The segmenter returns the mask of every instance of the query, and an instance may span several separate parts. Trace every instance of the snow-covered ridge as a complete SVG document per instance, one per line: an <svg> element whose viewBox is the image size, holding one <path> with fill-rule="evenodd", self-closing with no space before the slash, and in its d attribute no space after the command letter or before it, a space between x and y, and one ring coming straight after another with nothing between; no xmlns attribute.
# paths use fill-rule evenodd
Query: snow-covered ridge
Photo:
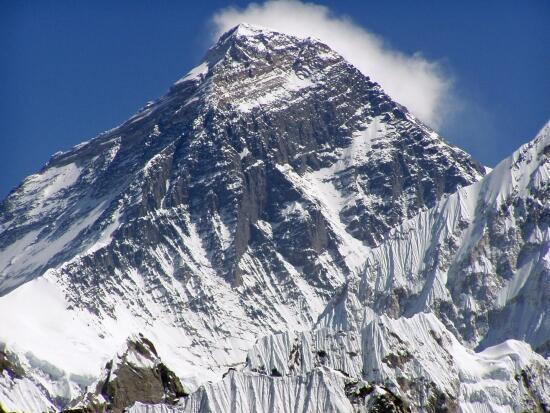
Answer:
<svg viewBox="0 0 550 413"><path fill-rule="evenodd" d="M205 385L175 406L136 404L129 410L134 413L151 412L177 412L196 413L214 410L265 411L292 412L297 411L375 411L375 404L385 395L388 401L391 394L396 402L392 411L425 411L502 412L543 409L550 401L547 389L550 384L550 363L532 350L527 344L512 340L476 353L462 346L458 341L433 314L418 314L410 318L393 319L375 316L360 330L337 331L327 328L304 332L285 332L261 338L248 353L246 367L241 370L230 370L221 382Z"/></svg>
<svg viewBox="0 0 550 413"><path fill-rule="evenodd" d="M412 316L430 308L463 346L488 339L485 329L476 327L473 338L463 335L461 306L453 318L438 307L443 298L465 296L463 306L484 317L494 302L507 304L521 287L524 276L496 281L501 299L468 291L470 284L448 286L455 273L445 268L445 258L454 254L466 222L480 222L482 208L464 187L482 179L485 169L460 149L453 147L384 94L380 87L320 42L241 26L225 35L207 52L204 62L175 84L166 95L148 105L124 124L66 153L55 156L39 174L31 178L0 204L0 262L7 263L0 275L0 328L0 339L24 362L27 354L36 362L26 365L24 377L43 391L43 400L64 409L87 390L84 377L98 379L106 364L129 338L140 332L153 342L159 356L193 394L175 406L197 411L211 405L213 410L265 409L288 400L288 409L349 411L351 405L367 410L379 403L398 405L418 398L396 388L397 372L385 367L383 375L364 376L362 372L380 362L368 346L352 344L351 337L361 338L376 316ZM328 342L365 356L354 358L327 353L332 365L315 365L317 355L308 359L312 367L272 372L245 360L258 338L289 330L303 332L302 343ZM445 357L432 364L422 353L405 371L414 382L426 374L434 374ZM33 390L18 378L4 376L2 403L12 395L13 384ZM544 199L545 174L539 174L537 202L527 205L535 218ZM286 359L286 347L275 340L265 339L276 347L263 364ZM380 322L395 330L400 322L420 328L433 322L384 319ZM493 256L480 247L472 267L490 266ZM528 241L536 244L546 232L538 220ZM436 388L457 390L455 378L438 379ZM536 268L540 280L539 260L530 256L525 274ZM503 342L510 334L503 330L488 345ZM544 289L530 288L541 295L527 301L544 303ZM486 382L473 393L493 395ZM454 245L452 250L433 255L439 245ZM423 337L410 337L411 347L420 346ZM528 309L530 327L539 312ZM510 238L501 249L509 255ZM251 394L261 395L255 405ZM517 159L518 170L527 168ZM512 220L504 228L516 228ZM520 344L510 351L522 352Z"/></svg>
<svg viewBox="0 0 550 413"><path fill-rule="evenodd" d="M411 318L392 319L385 316L374 316L361 330L336 331L326 328L306 333L284 333L261 339L249 353L247 369L269 375L277 372L283 375L304 375L319 366L340 372L347 377L374 383L382 383L411 402L414 411L428 409L432 399L444 394L445 406L452 409L458 407L463 411L475 411L485 405L492 411L520 410L530 392L516 376L531 369L542 369L538 398L548 404L548 395L544 394L548 381L544 374L550 372L550 364L524 343L511 340L479 353L475 353L461 345L432 314L419 313ZM417 383L413 387L406 383Z"/></svg>
<svg viewBox="0 0 550 413"><path fill-rule="evenodd" d="M369 306L377 312L394 316L409 315L428 310L437 312L455 332L472 345L481 344L485 346L513 337L527 341L543 352L549 337L550 327L547 312L550 261L548 256L549 224L544 217L550 207L548 200L550 129L547 124L533 141L523 146L511 156L502 162L482 180L458 191L442 200L432 209L424 211L390 231L381 245L367 253L366 267L360 281L352 283L326 314L327 319L346 327L362 322L357 320L360 306ZM481 321L488 313L494 321ZM452 311L442 309L447 305L452 306ZM467 280L473 276L479 281Z"/></svg>
<svg viewBox="0 0 550 413"><path fill-rule="evenodd" d="M523 197L528 196L530 190L539 188L548 184L549 177L548 172L549 171L548 160L550 156L550 121L540 130L535 139L523 145L509 157L502 161L486 176L484 180L473 186L478 190L485 204L490 207L496 207L506 201L512 194L516 196Z"/></svg>

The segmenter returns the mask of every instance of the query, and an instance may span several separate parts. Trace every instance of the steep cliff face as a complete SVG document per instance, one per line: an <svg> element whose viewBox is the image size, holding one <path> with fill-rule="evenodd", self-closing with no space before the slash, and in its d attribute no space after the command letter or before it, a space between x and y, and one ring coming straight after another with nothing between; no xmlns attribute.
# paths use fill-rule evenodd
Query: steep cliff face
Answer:
<svg viewBox="0 0 550 413"><path fill-rule="evenodd" d="M170 409L175 412L205 412L235 406L244 411L318 411L400 411L423 412L459 411L469 412L548 411L550 404L550 361L543 356L548 348L549 257L548 252L548 190L550 179L550 127L548 123L533 141L523 146L480 181L459 190L425 211L395 227L377 247L368 250L365 267L360 276L352 276L328 304L311 331L291 331L262 337L248 353L245 366L220 382L204 386ZM167 406L135 404L131 409L133 413L162 411ZM466 346L478 346L477 353Z"/></svg>
<svg viewBox="0 0 550 413"><path fill-rule="evenodd" d="M389 229L451 192L482 177L483 168L462 151L451 146L396 104L375 84L322 43L242 25L224 35L207 54L203 63L173 85L167 95L148 105L126 123L64 153L56 154L41 172L30 177L0 205L1 303L14 309L4 320L9 326L19 322L17 314L40 325L41 343L14 328L1 338L56 364L80 373L92 374L132 332L141 331L156 342L160 352L180 362L180 374L200 383L199 365L213 378L241 360L256 337L278 329L311 327L336 288L361 267L369 245L374 247ZM56 310L71 328L53 332L26 303L32 300ZM81 343L95 355L83 366L77 353L70 364L56 349L64 343Z"/></svg>
<svg viewBox="0 0 550 413"><path fill-rule="evenodd" d="M457 336L456 346L488 346L512 337L526 340L543 352L548 338L544 306L546 297L542 242L547 231L547 150L538 145L499 170L511 171L509 181L483 176L486 170L463 151L447 143L391 99L377 85L325 45L313 39L302 39L242 24L224 35L207 53L203 62L171 87L165 96L148 104L125 123L64 153L57 153L40 172L28 178L0 204L0 338L18 358L25 372L20 378L4 372L0 402L17 409L16 386L32 387L45 410L68 406L85 394L118 409L137 401L135 409L185 409L193 411L270 408L289 401L283 409L348 411L353 408L371 411L423 409L430 399L452 408L471 401L456 388L462 386L461 372L451 371L443 383L402 384L395 375L366 373L388 356L362 344L350 351L359 355L340 366L325 366L320 354L291 372L282 365L257 366L245 357L259 337L282 331L340 331L364 343L365 329L376 313L385 325L394 325L388 317L414 316L434 310L429 322ZM161 369L122 368L113 379L103 367L138 332L155 344L155 355L179 377L189 395L174 405L156 403L166 395ZM404 376L415 382L452 362L448 357L428 367L424 356L413 354ZM522 332L497 328L505 318L525 321ZM537 179L526 180L534 164L544 166ZM520 345L525 358L547 366ZM138 376L146 377L147 389L136 385ZM517 389L505 378L499 385ZM519 190L537 185L537 192ZM416 337L408 345L421 346Z"/></svg>
<svg viewBox="0 0 550 413"><path fill-rule="evenodd" d="M398 402L392 411L398 411L399 406L405 410L430 412L453 411L479 411L481 405L485 405L486 411L502 411L508 409L515 411L544 411L550 402L547 390L550 383L550 362L534 352L526 343L510 340L478 353L466 349L433 314L421 313L409 318L392 319L386 316L371 315L360 329L338 330L323 328L306 332L289 332L266 337L258 341L248 354L247 365L242 374L251 372L274 376L294 376L307 377L310 372L319 369L341 375L345 386L340 386L355 409L374 408L370 399L377 388L390 393ZM334 382L333 391L337 390ZM354 392L345 391L352 388Z"/></svg>
<svg viewBox="0 0 550 413"><path fill-rule="evenodd" d="M322 43L309 39L300 39L243 25L226 34L207 54L204 62L173 86L167 95L146 107L126 123L66 153L55 155L41 172L30 177L2 203L0 248L3 256L0 284L3 293L64 263L67 274L72 271L68 261L79 258L74 264L84 268L92 259L99 272L120 266L115 257L123 253L128 265L138 268L143 260L136 251L116 250L117 235L140 240L144 252L177 236L176 228L188 235L192 226L208 253L207 262L227 281L239 286L249 271L241 265L250 247L263 247L262 233L274 227L270 242L292 266L307 265L318 278L313 257L295 252L289 238L316 256L333 249L332 261L344 258L330 220L334 220L354 239L373 246L392 227L426 206L433 206L440 197L480 178L483 169L461 150L450 146L395 103L375 84ZM184 261L198 261L197 252L184 250L178 276L184 277L193 270ZM349 270L353 263L336 264L340 272Z"/></svg>
<svg viewBox="0 0 550 413"><path fill-rule="evenodd" d="M443 200L435 207L418 215L394 229L380 246L369 251L364 270L359 280L351 281L352 286L343 290L340 298L335 298L325 322L345 325L360 323L360 307L370 307L380 314L387 314L393 317L410 316L422 311L433 311L449 329L465 342L482 349L511 338L527 341L541 354L547 355L550 344L550 318L548 312L550 300L550 125L546 125L533 141L523 146L510 157L502 162L482 180L457 192ZM353 309L342 302L346 300Z"/></svg>

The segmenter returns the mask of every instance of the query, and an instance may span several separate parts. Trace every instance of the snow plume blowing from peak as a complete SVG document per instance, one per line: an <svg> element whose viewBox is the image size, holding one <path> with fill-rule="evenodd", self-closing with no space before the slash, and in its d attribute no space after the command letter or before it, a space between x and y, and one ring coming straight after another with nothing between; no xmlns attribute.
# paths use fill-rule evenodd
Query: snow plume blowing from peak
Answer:
<svg viewBox="0 0 550 413"><path fill-rule="evenodd" d="M439 63L428 61L418 53L411 56L391 48L381 38L359 26L348 17L334 15L327 7L293 0L271 0L260 4L252 3L243 9L231 7L220 10L213 17L216 38L231 28L243 22L261 26L299 37L314 37L327 44L363 72L381 85L388 94L398 102L404 105L419 118L434 128L441 127L447 115L451 97L452 80L445 75Z"/></svg>

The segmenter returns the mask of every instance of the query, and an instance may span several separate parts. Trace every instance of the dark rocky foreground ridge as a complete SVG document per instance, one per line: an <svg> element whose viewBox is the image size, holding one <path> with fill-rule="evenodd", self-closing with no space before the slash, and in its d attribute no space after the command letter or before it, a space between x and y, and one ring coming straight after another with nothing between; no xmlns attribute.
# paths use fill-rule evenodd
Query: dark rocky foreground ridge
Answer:
<svg viewBox="0 0 550 413"><path fill-rule="evenodd" d="M9 407L32 410L108 406L116 411L137 402L132 411L351 411L418 411L469 409L546 408L548 401L548 361L520 342L502 342L511 338L531 342L543 355L548 342L545 237L548 232L548 154L545 135L480 182L486 169L461 150L449 144L384 93L379 86L322 43L241 24L224 35L206 54L204 62L172 86L165 96L147 105L127 122L67 152L54 155L44 169L28 178L0 204L0 310L11 309L0 321L11 329L0 332L0 340L11 346L24 373L19 379L7 370L0 385L0 401ZM114 360L139 354L120 369L100 369L118 352ZM139 332L147 338L147 357L128 339ZM17 328L22 321L36 327L41 344ZM479 346L501 345L478 354L470 351ZM294 331L310 330L310 338L296 338ZM276 333L265 347L258 338ZM262 363L250 357L260 350ZM58 349L72 354L67 360Z"/></svg>

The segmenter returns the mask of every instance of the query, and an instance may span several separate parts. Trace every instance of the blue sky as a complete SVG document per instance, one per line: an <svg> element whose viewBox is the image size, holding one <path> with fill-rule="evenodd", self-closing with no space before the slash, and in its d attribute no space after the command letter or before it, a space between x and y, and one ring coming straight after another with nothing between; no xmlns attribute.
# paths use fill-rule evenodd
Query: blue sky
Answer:
<svg viewBox="0 0 550 413"><path fill-rule="evenodd" d="M214 14L231 5L242 8L249 2L205 1L85 1L0 1L0 146L0 198L4 196L26 176L40 169L54 152L66 149L122 122L147 102L163 94L172 83L197 64L211 42L214 28L210 20ZM438 128L448 140L465 149L481 161L492 166L534 135L550 117L550 2L546 0L507 1L417 2L396 0L392 2L370 1L319 1L315 3L327 6L336 16L349 15L354 23L381 37L388 48L410 55L419 52L430 62L436 62L441 73L453 83L450 92L456 105Z"/></svg>

